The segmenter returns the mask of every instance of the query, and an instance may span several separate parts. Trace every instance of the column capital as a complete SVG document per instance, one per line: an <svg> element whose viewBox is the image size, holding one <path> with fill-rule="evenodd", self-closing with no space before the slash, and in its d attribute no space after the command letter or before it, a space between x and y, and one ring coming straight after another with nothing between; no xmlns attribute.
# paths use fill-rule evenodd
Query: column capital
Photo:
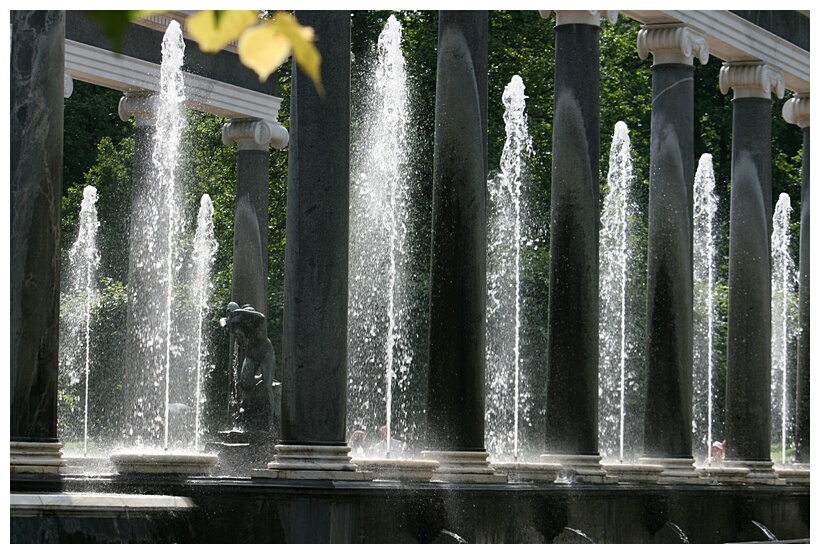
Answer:
<svg viewBox="0 0 820 554"><path fill-rule="evenodd" d="M137 126L153 126L156 124L157 104L157 93L153 92L145 91L143 92L128 92L120 99L118 107L118 113L121 120L127 121L133 116Z"/></svg>
<svg viewBox="0 0 820 554"><path fill-rule="evenodd" d="M568 24L585 24L589 25L600 26L600 19L605 18L611 24L615 24L617 20L618 14L618 10L556 10L556 26ZM553 10L539 10L539 14L543 19L547 19Z"/></svg>
<svg viewBox="0 0 820 554"><path fill-rule="evenodd" d="M810 126L810 93L797 93L784 104L782 112L783 117L788 123L797 125L802 129Z"/></svg>
<svg viewBox="0 0 820 554"><path fill-rule="evenodd" d="M696 54L702 65L708 62L709 56L708 41L704 35L683 24L657 24L642 26L637 36L637 48L640 59L646 59L650 52L653 56L653 65L666 64L680 64L693 65Z"/></svg>
<svg viewBox="0 0 820 554"><path fill-rule="evenodd" d="M270 143L277 149L282 149L288 144L289 138L288 131L277 122L273 122L261 119L231 119L222 126L222 141L227 147L236 142L238 150L267 150Z"/></svg>
<svg viewBox="0 0 820 554"><path fill-rule="evenodd" d="M752 61L750 62L724 62L719 75L719 85L722 94L727 94L730 88L734 90L734 98L763 98L770 99L773 91L779 98L783 98L785 91L785 83L782 71L761 61Z"/></svg>
<svg viewBox="0 0 820 554"><path fill-rule="evenodd" d="M64 98L68 98L72 95L74 86L73 83L73 78L68 72L64 72Z"/></svg>

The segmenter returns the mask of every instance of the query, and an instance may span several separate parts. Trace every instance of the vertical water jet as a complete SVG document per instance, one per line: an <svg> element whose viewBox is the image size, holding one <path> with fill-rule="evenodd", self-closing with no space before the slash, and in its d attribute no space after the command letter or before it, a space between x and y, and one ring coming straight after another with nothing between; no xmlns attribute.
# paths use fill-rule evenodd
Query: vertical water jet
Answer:
<svg viewBox="0 0 820 554"><path fill-rule="evenodd" d="M636 259L635 235L630 226L637 212L630 197L634 176L630 150L629 130L623 121L618 121L615 126L610 152L608 178L608 192L603 201L599 245L599 265L600 269L599 298L600 322L599 345L599 450L605 459L617 458L619 462L624 462L624 445L626 414L626 387L634 388L634 377L627 376L627 362L634 338L627 320L630 285L629 270Z"/></svg>
<svg viewBox="0 0 820 554"><path fill-rule="evenodd" d="M486 346L487 400L485 422L486 447L495 460L511 455L517 461L520 451L519 436L525 386L521 369L521 334L522 326L521 255L526 207L524 203L525 156L532 152L532 142L527 128L525 86L520 76L514 75L501 96L505 107L504 117L506 136L500 162L500 172L488 181L488 224Z"/></svg>
<svg viewBox="0 0 820 554"><path fill-rule="evenodd" d="M98 198L97 188L88 185L83 191L83 199L79 214L79 228L77 237L69 251L65 279L67 287L61 306L60 361L62 378L69 380L64 385L68 392L82 380L82 433L83 455L88 455L89 387L89 380L92 362L91 355L92 335L91 330L92 312L99 300L98 275L100 260L100 255L97 244L99 224L96 205ZM66 415L63 420L76 419L71 417L74 410L70 405L60 407ZM72 437L72 425L67 424L67 428L60 429L62 437Z"/></svg>
<svg viewBox="0 0 820 554"><path fill-rule="evenodd" d="M717 226L716 217L718 200L715 190L715 181L711 154L703 154L700 158L694 182L693 227L693 297L694 308L693 351L693 417L692 421L694 454L701 459L711 456L710 449L713 441L714 405L714 361L715 353L714 342L717 314L716 310L717 278Z"/></svg>
<svg viewBox="0 0 820 554"><path fill-rule="evenodd" d="M786 464L786 451L792 437L794 403L790 394L793 371L789 366L791 343L796 337L795 293L797 289L797 275L790 249L791 236L790 227L791 205L789 195L785 192L780 194L773 216L771 243L772 269L771 285L772 295L771 303L772 333L771 355L772 363L772 428L779 434L780 450L780 464Z"/></svg>
<svg viewBox="0 0 820 554"><path fill-rule="evenodd" d="M408 203L412 183L411 166L412 158L408 130L410 107L406 65L401 49L402 26L392 14L379 35L375 61L366 70L362 123L357 132L351 161L349 282L348 367L349 406L347 427L354 429L360 427L372 435L385 425L387 437L380 455L395 456L396 435L405 441L416 438L418 421L410 408L409 399L402 395L409 385L411 364L414 355L408 334L411 314L411 277L408 273L409 240Z"/></svg>

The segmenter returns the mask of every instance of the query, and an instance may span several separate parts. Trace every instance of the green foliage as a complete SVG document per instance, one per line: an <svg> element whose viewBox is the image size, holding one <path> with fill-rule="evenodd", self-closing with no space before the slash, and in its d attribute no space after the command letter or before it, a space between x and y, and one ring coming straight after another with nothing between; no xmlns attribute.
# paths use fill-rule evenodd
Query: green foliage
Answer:
<svg viewBox="0 0 820 554"><path fill-rule="evenodd" d="M95 148L103 137L107 137L112 144L118 144L123 138L133 136L133 123L121 121L118 114L118 103L123 94L118 91L75 80L72 95L64 100L64 152L68 155L64 155L63 193L66 194L69 188L85 181L85 172L96 163L97 152Z"/></svg>

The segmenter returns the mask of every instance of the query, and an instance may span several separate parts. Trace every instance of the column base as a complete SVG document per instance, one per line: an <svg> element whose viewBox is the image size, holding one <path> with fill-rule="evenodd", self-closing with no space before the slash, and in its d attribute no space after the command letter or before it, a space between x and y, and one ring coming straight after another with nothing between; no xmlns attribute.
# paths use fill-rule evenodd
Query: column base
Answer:
<svg viewBox="0 0 820 554"><path fill-rule="evenodd" d="M747 468L749 472L746 477L746 484L758 484L781 485L786 484L786 480L779 478L774 468L774 462L770 460L726 460L723 467L736 468Z"/></svg>
<svg viewBox="0 0 820 554"><path fill-rule="evenodd" d="M485 451L421 451L422 457L427 460L436 460L439 464L432 476L432 481L438 481L452 483L507 483L507 476L496 473L489 463L489 454Z"/></svg>
<svg viewBox="0 0 820 554"><path fill-rule="evenodd" d="M64 472L65 462L62 458L62 442L26 442L10 441L10 473L15 474L60 474Z"/></svg>
<svg viewBox="0 0 820 554"><path fill-rule="evenodd" d="M778 468L776 471L778 478L784 479L788 485L810 485L810 464L801 464L795 463L782 468Z"/></svg>
<svg viewBox="0 0 820 554"><path fill-rule="evenodd" d="M573 483L607 483L606 473L601 466L601 455L563 454L542 454L539 459L544 463L549 463L560 464L562 467L558 480Z"/></svg>
<svg viewBox="0 0 820 554"><path fill-rule="evenodd" d="M267 469L251 469L251 478L258 478L342 480L372 480L372 473L360 471L357 465L351 462L349 446L291 445L275 445L275 459L267 464Z"/></svg>
<svg viewBox="0 0 820 554"><path fill-rule="evenodd" d="M639 464L659 465L664 467L657 482L660 484L693 484L704 483L695 468L695 461L693 457L683 458L643 457L639 459Z"/></svg>

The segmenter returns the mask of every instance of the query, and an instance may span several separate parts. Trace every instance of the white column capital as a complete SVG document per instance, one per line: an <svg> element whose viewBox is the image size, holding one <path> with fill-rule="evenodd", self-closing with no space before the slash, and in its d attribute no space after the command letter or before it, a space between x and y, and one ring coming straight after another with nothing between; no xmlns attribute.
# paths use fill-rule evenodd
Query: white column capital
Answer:
<svg viewBox="0 0 820 554"><path fill-rule="evenodd" d="M797 125L802 129L810 126L810 97L809 93L797 93L784 104L782 112L783 117L788 123Z"/></svg>
<svg viewBox="0 0 820 554"><path fill-rule="evenodd" d="M64 98L68 98L72 95L74 86L73 83L73 79L69 73L65 71L64 76Z"/></svg>
<svg viewBox="0 0 820 554"><path fill-rule="evenodd" d="M734 98L761 98L770 99L773 91L779 98L783 98L785 91L785 83L782 71L763 62L753 61L749 62L724 62L719 74L719 85L722 94L727 94L730 88L734 90Z"/></svg>
<svg viewBox="0 0 820 554"><path fill-rule="evenodd" d="M679 24L642 25L637 38L637 48L640 59L646 59L650 52L653 56L653 65L666 64L680 64L693 65L696 54L701 64L707 63L709 58L709 50L707 38L702 34L685 25Z"/></svg>
<svg viewBox="0 0 820 554"><path fill-rule="evenodd" d="M618 14L618 10L556 10L556 26L568 24L585 24L589 25L600 26L600 21L603 17L611 24L615 24L617 20ZM539 10L539 14L543 19L547 19L553 10Z"/></svg>
<svg viewBox="0 0 820 554"><path fill-rule="evenodd" d="M270 143L277 149L282 149L288 144L289 138L287 130L278 123L261 119L231 119L222 127L222 141L227 147L236 142L238 150L267 150Z"/></svg>
<svg viewBox="0 0 820 554"><path fill-rule="evenodd" d="M121 120L127 121L134 116L137 127L156 125L157 103L157 93L153 92L126 92L119 102L118 111Z"/></svg>

